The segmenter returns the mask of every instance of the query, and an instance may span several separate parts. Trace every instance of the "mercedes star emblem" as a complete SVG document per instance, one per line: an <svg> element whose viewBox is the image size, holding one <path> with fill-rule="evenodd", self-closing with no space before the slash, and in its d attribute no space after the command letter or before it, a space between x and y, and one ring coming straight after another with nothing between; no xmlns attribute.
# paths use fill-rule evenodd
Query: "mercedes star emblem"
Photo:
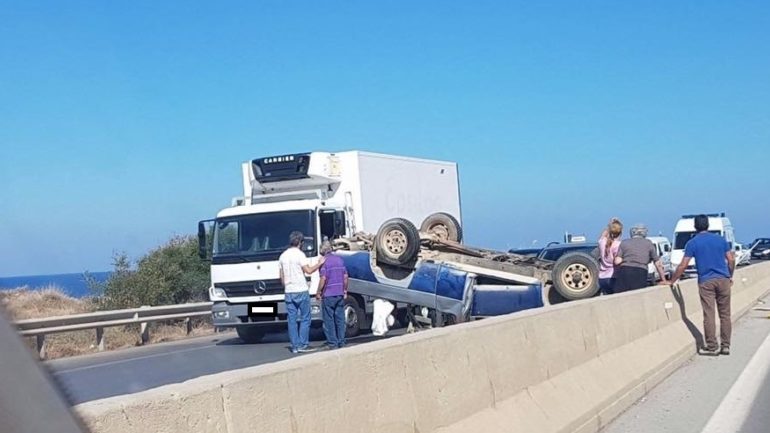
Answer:
<svg viewBox="0 0 770 433"><path fill-rule="evenodd" d="M267 289L266 284L264 281L258 281L254 286L254 292L259 295L260 295L265 293Z"/></svg>

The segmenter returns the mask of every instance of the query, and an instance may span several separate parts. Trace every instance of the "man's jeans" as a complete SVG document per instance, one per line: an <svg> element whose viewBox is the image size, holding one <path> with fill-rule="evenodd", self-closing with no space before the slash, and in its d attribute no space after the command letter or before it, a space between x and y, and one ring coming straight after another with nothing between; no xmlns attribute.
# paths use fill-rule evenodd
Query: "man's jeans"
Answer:
<svg viewBox="0 0 770 433"><path fill-rule="evenodd" d="M714 349L718 348L716 333L715 316L715 303L720 322L720 339L721 347L726 348L730 348L731 338L731 283L729 279L725 278L717 278L705 282L699 285L699 292L702 306L704 323L705 344L707 349Z"/></svg>
<svg viewBox="0 0 770 433"><path fill-rule="evenodd" d="M323 297L323 322L324 332L327 339L327 344L332 348L345 346L345 333L346 329L344 300L342 296Z"/></svg>
<svg viewBox="0 0 770 433"><path fill-rule="evenodd" d="M288 331L292 351L308 347L309 341L309 332L311 320L310 307L310 299L308 291L298 293L285 293L285 301L287 313Z"/></svg>

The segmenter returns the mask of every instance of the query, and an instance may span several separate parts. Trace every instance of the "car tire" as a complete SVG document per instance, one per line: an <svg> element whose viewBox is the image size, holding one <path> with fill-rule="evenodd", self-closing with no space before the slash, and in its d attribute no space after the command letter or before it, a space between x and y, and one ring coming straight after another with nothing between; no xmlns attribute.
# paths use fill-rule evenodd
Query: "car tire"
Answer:
<svg viewBox="0 0 770 433"><path fill-rule="evenodd" d="M561 296L568 300L572 300L587 299L592 297L599 291L599 269L598 264L595 259L588 254L580 252L572 252L564 255L556 261L552 270L552 282L553 286Z"/></svg>
<svg viewBox="0 0 770 433"><path fill-rule="evenodd" d="M383 223L378 232L375 238L375 242L377 257L377 261L389 265L398 266L402 266L412 262L416 259L420 246L420 238L418 230L410 221L400 218L394 218Z"/></svg>
<svg viewBox="0 0 770 433"><path fill-rule="evenodd" d="M420 229L421 232L433 234L441 240L446 240L456 242L462 242L463 234L462 228L458 220L450 214L444 212L440 212L429 215L423 222Z"/></svg>
<svg viewBox="0 0 770 433"><path fill-rule="evenodd" d="M266 328L259 326L240 326L236 328L237 335L244 343L251 344L260 343L266 335Z"/></svg>

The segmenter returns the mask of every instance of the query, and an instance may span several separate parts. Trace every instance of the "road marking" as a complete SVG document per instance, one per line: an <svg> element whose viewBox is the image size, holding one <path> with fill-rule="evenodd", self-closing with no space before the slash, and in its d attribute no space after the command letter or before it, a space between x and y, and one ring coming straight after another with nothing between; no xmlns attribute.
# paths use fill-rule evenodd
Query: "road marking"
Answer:
<svg viewBox="0 0 770 433"><path fill-rule="evenodd" d="M770 335L768 335L722 401L704 428L701 433L716 433L735 432L739 431L743 423L749 414L755 399L765 378L770 370Z"/></svg>
<svg viewBox="0 0 770 433"><path fill-rule="evenodd" d="M217 345L215 344L205 346L185 349L175 351L158 353L150 355L143 356L113 361L84 366L65 370L54 371L52 375L57 375L96 368L100 368L105 366L121 364L138 360L148 359L158 357L181 353L189 352L209 348Z"/></svg>

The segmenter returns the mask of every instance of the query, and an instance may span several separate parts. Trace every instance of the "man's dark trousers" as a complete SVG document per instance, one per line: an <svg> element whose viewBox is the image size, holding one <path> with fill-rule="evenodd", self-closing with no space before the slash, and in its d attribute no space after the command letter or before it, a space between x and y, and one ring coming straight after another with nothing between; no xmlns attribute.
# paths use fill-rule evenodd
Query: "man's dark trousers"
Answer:
<svg viewBox="0 0 770 433"><path fill-rule="evenodd" d="M334 296L324 297L322 303L323 326L328 345L333 348L343 347L346 343L345 338L346 327L344 310L345 306L344 298L341 296Z"/></svg>

